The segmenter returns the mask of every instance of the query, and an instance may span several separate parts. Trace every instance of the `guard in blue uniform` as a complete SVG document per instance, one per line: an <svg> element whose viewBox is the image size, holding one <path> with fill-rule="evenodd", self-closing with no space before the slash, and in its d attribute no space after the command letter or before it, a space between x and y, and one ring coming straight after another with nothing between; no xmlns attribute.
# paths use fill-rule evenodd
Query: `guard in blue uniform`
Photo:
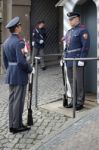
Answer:
<svg viewBox="0 0 99 150"><path fill-rule="evenodd" d="M23 125L22 117L24 106L25 97L26 93L26 86L28 82L28 73L30 73L32 72L32 68L31 66L26 60L25 56L23 52L25 45L24 41L21 39L20 38L19 34L20 34L22 29L20 21L20 19L18 16L14 18L7 24L6 28L8 28L11 34L11 36L4 42L3 47L3 58L5 67L7 71L6 76L6 83L9 84L9 92L10 90L9 99L9 128L10 132L15 133L25 131L31 129L28 127Z"/></svg>
<svg viewBox="0 0 99 150"><path fill-rule="evenodd" d="M88 54L90 46L90 39L88 31L85 25L81 25L80 22L80 14L75 12L71 12L67 14L68 18L69 18L69 22L72 28L69 30L67 32L66 36L64 38L65 42L66 40L65 57L68 58L84 58L88 56ZM85 62L83 61L78 61L77 64L77 96L76 106L76 110L79 110L83 108L85 98L84 85L84 72ZM73 84L73 61L68 61L66 62L67 68L67 73L71 88L72 90ZM71 103L66 107L70 108L73 107L73 103L71 100Z"/></svg>
<svg viewBox="0 0 99 150"><path fill-rule="evenodd" d="M32 39L33 53L33 61L35 56L40 56L41 57L40 61L42 70L45 70L46 69L44 59L43 55L44 57L44 50L46 39L46 35L45 22L43 21L39 21L34 29L33 28Z"/></svg>

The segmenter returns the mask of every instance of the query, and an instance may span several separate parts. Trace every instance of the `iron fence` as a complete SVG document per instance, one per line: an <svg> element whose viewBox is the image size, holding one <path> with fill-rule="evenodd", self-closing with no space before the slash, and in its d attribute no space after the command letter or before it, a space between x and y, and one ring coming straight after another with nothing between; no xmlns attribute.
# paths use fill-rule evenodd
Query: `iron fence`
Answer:
<svg viewBox="0 0 99 150"><path fill-rule="evenodd" d="M63 58L65 57L61 58L65 61L62 62L69 61L73 61L73 118L77 117L76 116L76 61L99 61L99 57L95 57L85 58ZM35 66L36 64L35 71L36 69L35 76L36 76L35 81L35 107L38 108L38 61L42 58L38 57L35 57ZM44 57L59 56L62 56L62 54L49 54L47 55L42 56Z"/></svg>

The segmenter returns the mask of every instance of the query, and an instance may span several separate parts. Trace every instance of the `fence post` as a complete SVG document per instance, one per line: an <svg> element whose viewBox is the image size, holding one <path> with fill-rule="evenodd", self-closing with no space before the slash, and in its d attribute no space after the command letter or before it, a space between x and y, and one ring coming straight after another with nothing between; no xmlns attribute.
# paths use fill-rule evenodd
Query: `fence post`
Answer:
<svg viewBox="0 0 99 150"><path fill-rule="evenodd" d="M75 118L75 114L76 106L75 107L76 103L76 60L73 60L73 118Z"/></svg>
<svg viewBox="0 0 99 150"><path fill-rule="evenodd" d="M35 66L36 64L35 69L35 108L38 108L38 61L40 58L39 57L35 57Z"/></svg>

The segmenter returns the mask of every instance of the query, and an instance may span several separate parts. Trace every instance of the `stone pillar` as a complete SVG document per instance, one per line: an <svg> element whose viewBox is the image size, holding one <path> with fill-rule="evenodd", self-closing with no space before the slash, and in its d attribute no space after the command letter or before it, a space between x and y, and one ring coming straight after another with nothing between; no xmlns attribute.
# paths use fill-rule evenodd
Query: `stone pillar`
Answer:
<svg viewBox="0 0 99 150"><path fill-rule="evenodd" d="M5 27L8 21L11 20L12 16L12 0L3 0L3 33L2 37L3 41L8 37L10 33L9 32L6 28L5 30Z"/></svg>
<svg viewBox="0 0 99 150"><path fill-rule="evenodd" d="M4 42L6 38L10 35L9 31L6 29L5 28L5 27L7 23L7 21L8 23L10 19L11 21L12 15L12 0L3 0L3 16L2 29L2 44ZM0 67L1 65L0 73L3 74L4 73L4 69L3 60L2 54L3 50L1 45L1 53L0 51L1 55L1 59L0 60L1 64Z"/></svg>
<svg viewBox="0 0 99 150"><path fill-rule="evenodd" d="M2 66L1 68L2 64L1 66L2 62L2 23L3 19L2 21L3 17L3 0L0 0L0 74L2 71Z"/></svg>
<svg viewBox="0 0 99 150"><path fill-rule="evenodd" d="M7 0L7 22L10 22L8 21L12 19L12 0ZM8 30L7 31L7 36L10 34Z"/></svg>

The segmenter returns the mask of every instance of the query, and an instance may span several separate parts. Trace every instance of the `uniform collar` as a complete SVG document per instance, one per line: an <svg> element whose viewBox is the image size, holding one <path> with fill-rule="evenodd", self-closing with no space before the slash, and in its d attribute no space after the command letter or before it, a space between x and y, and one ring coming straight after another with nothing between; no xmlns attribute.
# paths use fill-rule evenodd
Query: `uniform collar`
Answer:
<svg viewBox="0 0 99 150"><path fill-rule="evenodd" d="M80 26L80 22L79 24L72 28L73 29L78 28Z"/></svg>
<svg viewBox="0 0 99 150"><path fill-rule="evenodd" d="M20 35L17 33L12 33L12 35Z"/></svg>
<svg viewBox="0 0 99 150"><path fill-rule="evenodd" d="M19 37L19 34L15 33L12 33L12 36Z"/></svg>

